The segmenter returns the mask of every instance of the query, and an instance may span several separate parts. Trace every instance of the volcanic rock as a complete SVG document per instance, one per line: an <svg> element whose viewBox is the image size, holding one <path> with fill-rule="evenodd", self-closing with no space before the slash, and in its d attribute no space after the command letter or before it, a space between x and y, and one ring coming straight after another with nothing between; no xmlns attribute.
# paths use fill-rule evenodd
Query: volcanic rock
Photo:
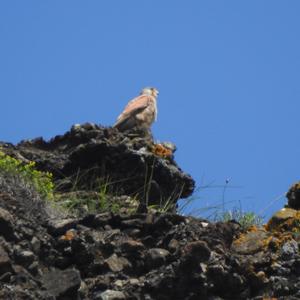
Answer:
<svg viewBox="0 0 300 300"><path fill-rule="evenodd" d="M34 161L39 170L51 172L54 176L57 186L61 191L80 190L98 190L101 185L105 186L116 195L136 195L142 203L149 205L168 201L173 204L180 198L185 198L191 195L194 189L194 180L179 168L172 157L161 157L152 152L154 142L151 137L141 136L139 132L120 133L117 129L103 127L95 124L87 123L86 124L73 126L71 130L62 135L57 136L49 141L45 141L41 138L23 141L15 146L5 143L0 144L2 151L25 162ZM76 181L76 187L73 186Z"/></svg>
<svg viewBox="0 0 300 300"><path fill-rule="evenodd" d="M12 272L13 270L11 265L11 261L8 255L8 254L2 246L0 244L0 276L8 272Z"/></svg>
<svg viewBox="0 0 300 300"><path fill-rule="evenodd" d="M286 195L288 199L288 207L298 210L300 209L300 182L296 182L298 183L293 184L290 188Z"/></svg>
<svg viewBox="0 0 300 300"><path fill-rule="evenodd" d="M176 201L191 194L194 187L194 181L176 165L173 156L161 156L155 145L151 136L143 136L137 132L119 133L116 129L102 127L94 124L74 125L70 131L47 142L40 138L15 145L1 143L1 150L25 162L35 161L40 170L53 172L56 186L55 203L42 198L34 188L15 174L0 173L0 299L60 300L87 300L91 299L112 300L184 300L195 300L300 299L300 256L299 252L300 236L300 215L296 205L289 203L290 207L277 212L265 226L253 226L245 228L236 221L214 222L199 218L182 216L175 213ZM59 201L73 205L74 198L83 210L76 212L67 210ZM294 187L288 197L298 202L298 193ZM150 210L137 211L139 204ZM168 198L172 205L168 208Z"/></svg>
<svg viewBox="0 0 300 300"><path fill-rule="evenodd" d="M4 236L7 240L10 240L15 238L14 234L13 217L8 211L0 207L0 235Z"/></svg>
<svg viewBox="0 0 300 300"><path fill-rule="evenodd" d="M80 287L81 280L79 272L77 270L69 269L63 271L56 269L44 274L43 279L43 283L49 293L58 299L65 299L67 296L71 299L76 299L79 287Z"/></svg>

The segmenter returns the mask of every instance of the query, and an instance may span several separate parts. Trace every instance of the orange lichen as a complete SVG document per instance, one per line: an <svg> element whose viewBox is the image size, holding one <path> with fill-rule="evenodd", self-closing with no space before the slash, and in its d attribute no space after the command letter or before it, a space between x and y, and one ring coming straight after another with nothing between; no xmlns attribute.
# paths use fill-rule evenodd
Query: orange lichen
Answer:
<svg viewBox="0 0 300 300"><path fill-rule="evenodd" d="M288 231L291 232L296 233L300 233L300 211L298 211L294 214L295 215L290 217L285 220L283 220L277 224L276 219L275 222L273 218L272 217L269 221L265 226L266 230L273 232L279 232L283 233Z"/></svg>
<svg viewBox="0 0 300 300"><path fill-rule="evenodd" d="M161 144L154 144L152 147L151 151L156 155L164 158L172 157L173 153L172 150L171 150L167 148Z"/></svg>
<svg viewBox="0 0 300 300"><path fill-rule="evenodd" d="M238 237L238 238L233 241L233 244L237 244L238 245L243 243L244 241L245 243L245 238L246 240L245 235L244 233L242 234Z"/></svg>
<svg viewBox="0 0 300 300"><path fill-rule="evenodd" d="M264 248L268 248L271 242L274 242L274 240L272 236L269 237L262 241L263 245Z"/></svg>
<svg viewBox="0 0 300 300"><path fill-rule="evenodd" d="M265 250L270 249L274 250L272 251L277 251L282 245L288 241L292 240L294 237L292 232L273 231L269 233L267 231L264 227L250 226L252 227L248 228L247 232L241 234L238 238L233 241L233 247L234 245L238 246L242 244L249 244L250 247L254 242L257 246L257 249ZM260 231L261 232L265 232L267 236L259 235L256 237L255 233Z"/></svg>
<svg viewBox="0 0 300 300"><path fill-rule="evenodd" d="M274 232L273 235L262 241L265 249L270 248L271 249L277 250L285 243L293 239L293 236L289 233L283 233L277 232L279 233Z"/></svg>
<svg viewBox="0 0 300 300"><path fill-rule="evenodd" d="M233 244L237 244L238 245L245 242L246 241L246 237L248 233L252 232L256 232L258 231L258 227L255 225L253 225L249 227L246 232L240 234L239 237L234 240ZM261 227L260 229L262 229Z"/></svg>
<svg viewBox="0 0 300 300"><path fill-rule="evenodd" d="M247 230L247 232L257 232L258 231L258 227L255 225L250 226Z"/></svg>
<svg viewBox="0 0 300 300"><path fill-rule="evenodd" d="M71 229L72 230L68 230L65 234L60 237L60 240L70 241L74 239L76 234L75 235L75 231Z"/></svg>

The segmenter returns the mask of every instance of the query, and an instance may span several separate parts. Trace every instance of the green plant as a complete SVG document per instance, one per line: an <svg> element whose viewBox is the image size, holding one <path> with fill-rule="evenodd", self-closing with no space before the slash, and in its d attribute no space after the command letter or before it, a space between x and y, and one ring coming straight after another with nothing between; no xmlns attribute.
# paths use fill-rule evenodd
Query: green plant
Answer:
<svg viewBox="0 0 300 300"><path fill-rule="evenodd" d="M39 194L44 198L53 199L53 193L54 185L52 179L52 174L48 172L43 172L36 170L35 166L35 162L31 162L26 164L21 161L10 156L0 151L0 172L14 176L18 176L26 183L32 185Z"/></svg>
<svg viewBox="0 0 300 300"><path fill-rule="evenodd" d="M164 213L171 212L175 213L176 211L179 212L179 209L176 207L178 206L176 201L175 200L179 198L182 193L183 189L184 189L184 185L182 185L180 189L178 188L174 188L174 189L170 196L166 199L160 199L160 200L159 204L148 205L148 209L152 209L161 213Z"/></svg>
<svg viewBox="0 0 300 300"><path fill-rule="evenodd" d="M151 184L153 177L154 167L155 161L156 159L154 158L152 163L151 168L150 174L149 175L148 164L146 164L145 176L143 190L144 190L143 193L144 194L143 197L145 202L145 206L148 207L149 205L149 198L151 186Z"/></svg>
<svg viewBox="0 0 300 300"><path fill-rule="evenodd" d="M224 222L234 220L241 224L242 228L246 229L253 225L259 226L263 224L264 219L261 213L257 214L253 212L246 212L242 210L241 200L235 201L226 201L225 196L226 191L228 188L232 188L232 186L229 186L229 179L227 179L224 185L214 185L211 183L202 186L197 189L196 194L194 193L192 196L185 200L181 200L181 204L179 206L178 212L183 215L187 215L204 218L213 222L219 221ZM196 201L200 200L204 197L199 197L199 193L212 188L215 189L222 189L222 195L221 200L215 204L211 204L206 206L202 206L196 205ZM227 205L230 205L230 209L226 208ZM238 206L237 207L236 202L239 202Z"/></svg>
<svg viewBox="0 0 300 300"><path fill-rule="evenodd" d="M263 224L263 218L253 212L245 212L240 209L236 208L234 208L234 209L223 212L218 218L219 221L223 221L224 222L234 220L236 221L241 225L243 229L247 229L251 226L255 225L259 226Z"/></svg>
<svg viewBox="0 0 300 300"><path fill-rule="evenodd" d="M83 175L78 173L73 179L73 185L70 192L56 194L56 200L57 204L68 211L72 213L79 214L83 212L95 213L104 212L110 212L117 213L121 210L121 205L118 201L116 196L114 196L113 187L117 181L111 181L109 177L98 177L93 179L93 185L91 190L84 190L80 189L79 181Z"/></svg>
<svg viewBox="0 0 300 300"><path fill-rule="evenodd" d="M98 201L99 206L100 210L105 211L109 209L110 204L108 200L108 194L109 180L108 178L105 180L100 180L99 184Z"/></svg>
<svg viewBox="0 0 300 300"><path fill-rule="evenodd" d="M161 196L160 199L151 199L152 201L151 202L155 202L158 204L151 204L150 206L150 199L149 199L151 191L151 187L154 175L154 167L156 162L156 158L154 157L152 161L148 162L152 164L146 164L145 174L144 179L144 183L142 188L143 192L142 200L147 208L151 210L152 209L162 213L169 212L175 212L177 208L177 204L176 199L180 198L182 194L184 187L184 185L180 186L175 185L174 189L171 194L168 198L164 199Z"/></svg>

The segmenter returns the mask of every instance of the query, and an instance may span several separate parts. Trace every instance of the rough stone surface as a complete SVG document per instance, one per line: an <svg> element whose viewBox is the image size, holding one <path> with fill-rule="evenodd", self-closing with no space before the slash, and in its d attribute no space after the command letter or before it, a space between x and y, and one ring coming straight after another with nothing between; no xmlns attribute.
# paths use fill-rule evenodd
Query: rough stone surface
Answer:
<svg viewBox="0 0 300 300"><path fill-rule="evenodd" d="M68 230L75 227L77 223L77 221L73 219L67 219L63 220L50 220L47 225L48 225L48 229L50 233L56 236L62 235L63 234Z"/></svg>
<svg viewBox="0 0 300 300"><path fill-rule="evenodd" d="M115 254L113 254L107 259L105 261L110 271L114 272L118 272L122 271L127 268L127 269L131 267L131 265L129 261L125 258L123 257L119 257Z"/></svg>
<svg viewBox="0 0 300 300"><path fill-rule="evenodd" d="M153 249L149 249L146 259L146 264L147 264L149 268L155 268L160 267L160 266L165 264L170 254L170 253L168 250L160 248L151 248Z"/></svg>
<svg viewBox="0 0 300 300"><path fill-rule="evenodd" d="M291 240L287 242L283 244L283 245L280 252L281 256L284 260L287 260L294 259L297 255L299 251L298 243L294 240Z"/></svg>
<svg viewBox="0 0 300 300"><path fill-rule="evenodd" d="M43 276L43 283L49 293L55 297L62 299L62 297L75 297L72 299L76 299L76 295L78 294L78 290L80 286L81 280L79 272L77 270L69 269L63 271L55 269L51 271Z"/></svg>
<svg viewBox="0 0 300 300"><path fill-rule="evenodd" d="M138 132L133 131L121 134L117 129L103 127L95 124L87 123L86 124L73 126L70 131L56 137L47 142L40 138L24 141L15 146L5 143L0 144L2 151L26 162L35 161L38 168L52 173L61 191L70 191L76 178L76 189L87 190L93 188L97 190L99 186L98 182L93 182L95 178L101 178L105 181L109 180L109 188L117 195L137 195L142 203L157 204L161 201L167 201L171 199L174 203L180 198L190 197L194 189L194 180L180 169L172 157L161 157L152 152L154 142L151 136L145 136ZM144 187L146 181L148 186Z"/></svg>
<svg viewBox="0 0 300 300"><path fill-rule="evenodd" d="M262 250L265 246L264 242L270 235L271 234L263 229L258 229L258 230L251 232L249 232L241 237L240 239L235 240L235 241L232 246L232 250L240 254L253 254L258 252Z"/></svg>
<svg viewBox="0 0 300 300"><path fill-rule="evenodd" d="M10 259L7 252L5 250L1 245L0 248L0 276L8 272L12 272L12 268Z"/></svg>
<svg viewBox="0 0 300 300"><path fill-rule="evenodd" d="M6 210L2 208L0 208L0 235L4 236L6 239L10 240L14 238L13 220L13 216Z"/></svg>
<svg viewBox="0 0 300 300"><path fill-rule="evenodd" d="M266 226L244 229L236 222L212 222L200 218L184 217L170 211L164 213L157 210L131 210L135 205L113 211L113 206L107 206L103 211L99 207L71 216L56 209L40 198L36 191L15 176L5 176L0 172L0 299L45 300L81 300L97 299L116 300L120 299L133 300L188 300L201 299L205 300L300 299L300 257L299 253L300 235L300 213L294 208L286 208L273 216ZM145 181L145 174L153 167L154 172L149 184L150 192L143 196L143 192L139 192L140 200L149 200L148 204L155 204L174 191L174 187L185 183L184 189L173 198L175 204L179 196L188 196L193 188L193 180L179 169L172 157L162 157L152 152L150 144L154 142L151 137L141 137L135 133L120 134L116 130L91 124L74 126L70 132L46 142L42 139L23 142L16 146L10 144L0 143L5 152L26 161L35 160L41 170L53 171L61 192L66 197L79 197L82 201L99 200L99 192L94 191L95 175L114 179L118 205L126 204ZM80 179L74 186L74 174L78 175ZM88 172L92 169L97 171L92 174ZM139 176L131 180L132 175ZM123 182L118 185L118 178Z"/></svg>
<svg viewBox="0 0 300 300"><path fill-rule="evenodd" d="M109 290L104 291L106 292L102 292L98 297L97 295L95 299L104 300L124 300L126 299L125 294L119 291Z"/></svg>
<svg viewBox="0 0 300 300"><path fill-rule="evenodd" d="M21 248L17 246L14 252L15 259L17 263L25 267L27 267L31 265L35 260L35 256L33 252L26 250L21 250Z"/></svg>
<svg viewBox="0 0 300 300"><path fill-rule="evenodd" d="M289 190L286 195L288 199L288 207L298 210L300 209L300 182L296 182L298 183L293 184Z"/></svg>
<svg viewBox="0 0 300 300"><path fill-rule="evenodd" d="M272 216L267 225L268 230L278 229L279 226L287 222L289 220L297 218L298 213L300 215L299 211L292 208L286 207L287 208L282 208L282 209L278 211Z"/></svg>

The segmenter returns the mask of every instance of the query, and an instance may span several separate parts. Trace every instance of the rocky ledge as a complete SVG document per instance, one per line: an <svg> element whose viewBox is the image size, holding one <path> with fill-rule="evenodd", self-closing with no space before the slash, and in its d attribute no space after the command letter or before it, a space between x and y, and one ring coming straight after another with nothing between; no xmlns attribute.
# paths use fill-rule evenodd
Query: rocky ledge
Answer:
<svg viewBox="0 0 300 300"><path fill-rule="evenodd" d="M294 185L287 194L289 201L287 207L275 214L265 226L244 229L235 221L213 223L203 219L182 216L171 212L133 212L123 211L87 212L76 216L66 214L42 199L36 191L13 174L4 176L0 171L0 299L76 299L123 300L206 299L214 300L231 299L300 299L300 257L299 253L300 213L298 209L300 201L300 184ZM76 192L72 183L75 174L80 174L82 178L75 186L81 194L89 192L87 183L104 174L116 180L122 176L137 175L134 170L140 170L144 176L146 162L153 167L151 181L162 199L171 195L175 198L189 195L193 188L193 180L179 169L169 151L172 147L168 144L158 146L150 139L119 133L111 129L94 125L74 126L71 131L48 142L41 140L25 141L16 146L2 143L2 150L24 161L35 160L40 169L53 172L62 193ZM131 197L125 192L134 190L127 181L118 190L116 182L111 197ZM149 200L140 192L137 196L142 203ZM177 185L181 186L177 195L171 192ZM156 203L154 192L149 199L150 203ZM96 173L88 174L94 165Z"/></svg>
<svg viewBox="0 0 300 300"><path fill-rule="evenodd" d="M195 184L193 179L179 168L173 158L175 147L172 143L155 144L149 134L137 131L122 133L116 129L99 126L95 124L88 123L81 125L75 125L66 134L57 136L49 141L45 141L41 138L23 141L16 146L5 143L0 143L0 149L7 154L25 162L32 161L36 162L36 167L40 170L52 173L58 190L62 191L87 190L99 190L99 180L106 183L110 193L116 195L128 195L139 200L141 204L152 205L159 205L166 202L175 204L179 198L186 198L192 194Z"/></svg>

